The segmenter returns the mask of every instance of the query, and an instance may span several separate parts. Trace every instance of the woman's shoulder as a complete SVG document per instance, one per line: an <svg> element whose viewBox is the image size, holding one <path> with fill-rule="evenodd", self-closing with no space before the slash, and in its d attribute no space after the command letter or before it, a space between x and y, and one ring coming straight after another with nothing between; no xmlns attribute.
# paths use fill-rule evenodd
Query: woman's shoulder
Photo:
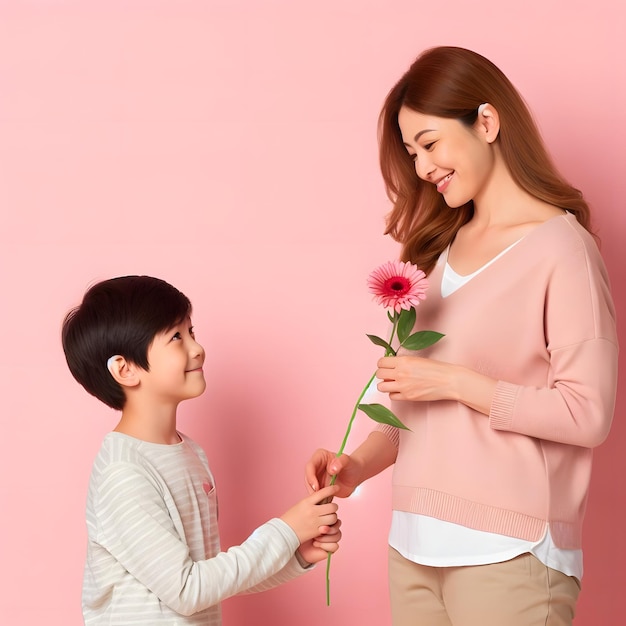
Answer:
<svg viewBox="0 0 626 626"><path fill-rule="evenodd" d="M551 276L557 275L565 280L581 280L590 281L597 286L604 284L608 290L609 281L607 269L594 235L579 223L575 215L568 213L548 221L535 232L534 236L528 238L528 243L533 245L531 253L536 260L534 267L542 266L546 275Z"/></svg>
<svg viewBox="0 0 626 626"><path fill-rule="evenodd" d="M539 224L534 228L530 230L529 235L537 237L543 244L547 243L561 251L569 248L578 249L597 249L597 245L593 236L585 227L580 224L574 214L567 212L552 217Z"/></svg>

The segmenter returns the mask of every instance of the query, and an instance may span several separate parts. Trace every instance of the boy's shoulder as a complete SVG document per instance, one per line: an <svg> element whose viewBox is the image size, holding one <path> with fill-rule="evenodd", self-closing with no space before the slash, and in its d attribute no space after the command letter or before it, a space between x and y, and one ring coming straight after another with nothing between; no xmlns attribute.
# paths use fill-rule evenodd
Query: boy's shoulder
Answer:
<svg viewBox="0 0 626 626"><path fill-rule="evenodd" d="M181 433L181 443L172 445L165 445L148 442L117 432L109 432L104 438L94 461L92 477L100 476L114 472L137 472L149 474L154 477L169 473L172 469L177 467L181 468L188 464L191 459L199 459L203 465L208 465L205 453L197 443L187 436Z"/></svg>
<svg viewBox="0 0 626 626"><path fill-rule="evenodd" d="M95 460L107 465L118 463L137 463L141 464L150 455L149 450L151 444L119 432L109 432L104 437Z"/></svg>
<svg viewBox="0 0 626 626"><path fill-rule="evenodd" d="M158 455L150 451L150 447L143 444L147 443L138 439L116 432L109 432L104 438L93 462L90 480L90 489L98 491L102 485L112 481L118 483L132 476L156 476L158 473L157 469L159 464Z"/></svg>

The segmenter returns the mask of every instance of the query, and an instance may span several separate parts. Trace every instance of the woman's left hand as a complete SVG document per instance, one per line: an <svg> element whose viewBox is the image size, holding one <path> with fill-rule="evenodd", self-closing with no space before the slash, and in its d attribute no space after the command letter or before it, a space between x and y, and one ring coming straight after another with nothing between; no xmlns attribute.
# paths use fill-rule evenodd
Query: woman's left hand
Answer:
<svg viewBox="0 0 626 626"><path fill-rule="evenodd" d="M485 415L489 415L497 381L469 368L417 356L382 357L378 362L376 377L382 380L377 385L379 392L388 393L391 400L431 401L444 400L456 400Z"/></svg>
<svg viewBox="0 0 626 626"><path fill-rule="evenodd" d="M380 392L388 393L392 400L432 401L434 400L453 399L452 387L455 365L415 356L382 357L378 362L376 377L382 380L376 385Z"/></svg>

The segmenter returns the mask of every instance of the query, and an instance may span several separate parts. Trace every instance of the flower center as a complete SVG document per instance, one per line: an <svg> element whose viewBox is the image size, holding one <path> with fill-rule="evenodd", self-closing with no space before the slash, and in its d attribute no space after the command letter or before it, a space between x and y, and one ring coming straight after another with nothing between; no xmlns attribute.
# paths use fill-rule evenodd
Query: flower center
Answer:
<svg viewBox="0 0 626 626"><path fill-rule="evenodd" d="M400 295L405 292L409 290L410 286L410 282L402 277L394 276L386 281L384 286L385 290L393 292L395 294Z"/></svg>

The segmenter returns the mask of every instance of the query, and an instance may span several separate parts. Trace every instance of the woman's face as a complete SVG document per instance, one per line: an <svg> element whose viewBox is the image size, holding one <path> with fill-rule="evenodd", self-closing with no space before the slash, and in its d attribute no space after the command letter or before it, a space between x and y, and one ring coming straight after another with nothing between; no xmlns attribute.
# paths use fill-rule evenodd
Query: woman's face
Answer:
<svg viewBox="0 0 626 626"><path fill-rule="evenodd" d="M471 200L477 201L486 190L494 170L495 153L486 133L482 132L479 120L474 128L468 127L458 120L425 115L402 106L398 116L398 122L404 144L409 155L413 158L417 175L423 180L434 185L450 207L459 207Z"/></svg>

